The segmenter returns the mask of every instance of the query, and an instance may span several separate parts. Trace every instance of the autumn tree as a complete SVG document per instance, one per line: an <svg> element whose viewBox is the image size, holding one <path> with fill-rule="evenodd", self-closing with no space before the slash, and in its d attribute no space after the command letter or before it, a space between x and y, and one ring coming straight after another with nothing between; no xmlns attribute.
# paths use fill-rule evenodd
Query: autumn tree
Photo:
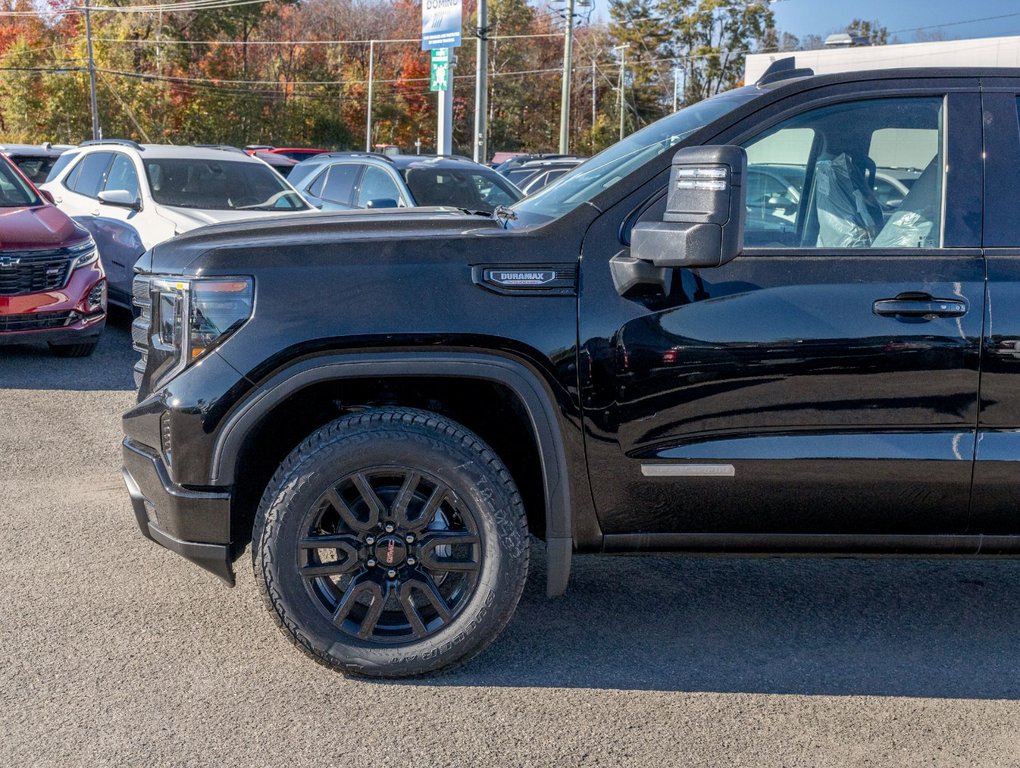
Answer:
<svg viewBox="0 0 1020 768"><path fill-rule="evenodd" d="M773 48L776 44L775 17L765 0L659 0L659 7L672 33L669 46L672 56L682 63L685 74L684 103L691 103L733 87L742 81L746 54L761 48Z"/></svg>

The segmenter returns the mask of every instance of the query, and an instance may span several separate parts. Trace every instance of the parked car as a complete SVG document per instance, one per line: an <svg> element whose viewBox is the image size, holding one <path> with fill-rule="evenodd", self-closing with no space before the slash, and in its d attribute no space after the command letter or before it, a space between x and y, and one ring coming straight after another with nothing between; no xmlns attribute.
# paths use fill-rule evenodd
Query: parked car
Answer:
<svg viewBox="0 0 1020 768"><path fill-rule="evenodd" d="M50 170L63 152L73 148L73 145L54 145L47 142L38 145L20 144L8 144L0 145L0 152L6 155L34 185L42 184L46 179Z"/></svg>
<svg viewBox="0 0 1020 768"><path fill-rule="evenodd" d="M263 161L283 177L287 178L293 168L299 164L299 161L285 155L260 150L248 154Z"/></svg>
<svg viewBox="0 0 1020 768"><path fill-rule="evenodd" d="M120 306L131 307L131 283L135 262L144 251L179 234L207 224L275 214L294 214L311 208L289 184L264 163L231 146L179 146L140 144L127 140L88 141L61 156L42 188L52 194L58 206L89 229L98 245L109 282L110 301Z"/></svg>
<svg viewBox="0 0 1020 768"><path fill-rule="evenodd" d="M510 160L526 155L527 153L516 151L501 151L493 154L488 164L491 167L496 168Z"/></svg>
<svg viewBox="0 0 1020 768"><path fill-rule="evenodd" d="M0 154L0 344L44 341L57 356L82 357L92 353L105 326L107 311L106 279L95 244L89 233L49 201L8 158Z"/></svg>
<svg viewBox="0 0 1020 768"><path fill-rule="evenodd" d="M249 154L262 153L262 152L279 155L295 160L299 162L319 154L327 153L330 150L313 148L285 147L280 148L269 145L247 145L243 150Z"/></svg>
<svg viewBox="0 0 1020 768"><path fill-rule="evenodd" d="M522 172L522 178L514 182L519 187L526 196L533 194L551 183L582 163L587 158L572 158L568 159L532 161L510 171L506 174L510 180L514 181L512 175Z"/></svg>
<svg viewBox="0 0 1020 768"><path fill-rule="evenodd" d="M453 156L415 155L384 155L372 153L342 152L317 156L303 162L291 172L289 180L312 204L326 211L346 210L360 208L388 208L422 206L445 206L489 213L498 206L512 204L523 196L520 190L493 170L468 159Z"/></svg>
<svg viewBox="0 0 1020 768"><path fill-rule="evenodd" d="M1020 496L1020 194L1019 69L893 70L811 76L788 59L776 62L760 81L698 102L637 131L531 197L484 217L453 210L378 211L320 216L307 223L268 221L218 227L158 246L138 266L139 402L123 417L125 477L141 532L232 583L234 562L249 546L256 582L281 631L309 656L346 673L384 677L418 676L463 663L480 652L511 620L529 569L530 535L543 538L547 595L565 591L573 553L661 551L733 555L1020 556L1017 501ZM778 234L747 216L747 165L799 165L789 225ZM921 169L903 199L886 211L867 180L875 167ZM653 626L656 616L636 613L627 620ZM210 325L205 319L218 306L230 306Z"/></svg>
<svg viewBox="0 0 1020 768"><path fill-rule="evenodd" d="M496 171L504 174L508 171L525 163L540 160L570 159L574 155L548 153L542 154L513 153L513 154L494 166Z"/></svg>

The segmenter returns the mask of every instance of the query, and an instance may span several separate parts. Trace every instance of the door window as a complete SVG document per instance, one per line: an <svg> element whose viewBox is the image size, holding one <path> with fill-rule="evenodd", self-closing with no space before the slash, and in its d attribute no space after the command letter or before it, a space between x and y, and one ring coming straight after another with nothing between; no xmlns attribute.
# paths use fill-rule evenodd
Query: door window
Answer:
<svg viewBox="0 0 1020 768"><path fill-rule="evenodd" d="M136 201L139 196L139 182L137 172L130 157L120 153L116 153L107 175L104 191L110 191L119 190L128 192Z"/></svg>
<svg viewBox="0 0 1020 768"><path fill-rule="evenodd" d="M345 163L331 166L321 194L319 198L334 203L344 205L350 205L354 184L361 167L360 165L352 163Z"/></svg>
<svg viewBox="0 0 1020 768"><path fill-rule="evenodd" d="M398 187L389 174L383 169L369 165L365 169L358 191L356 206L360 208L366 208L371 200L390 199L400 203L402 198Z"/></svg>
<svg viewBox="0 0 1020 768"><path fill-rule="evenodd" d="M316 176L312 183L305 188L305 192L313 197L320 198L325 181L328 175L329 169L327 168Z"/></svg>
<svg viewBox="0 0 1020 768"><path fill-rule="evenodd" d="M45 180L47 182L54 181L69 164L78 157L78 153L72 150L68 150L60 155L50 169Z"/></svg>
<svg viewBox="0 0 1020 768"><path fill-rule="evenodd" d="M943 99L939 97L867 100L820 108L794 117L744 144L748 155L746 245L751 247L844 248L929 248L941 245L943 182L942 139Z"/></svg>
<svg viewBox="0 0 1020 768"><path fill-rule="evenodd" d="M108 168L113 157L113 153L107 152L95 152L86 155L82 161L68 179L68 187L78 194L95 199L106 182Z"/></svg>

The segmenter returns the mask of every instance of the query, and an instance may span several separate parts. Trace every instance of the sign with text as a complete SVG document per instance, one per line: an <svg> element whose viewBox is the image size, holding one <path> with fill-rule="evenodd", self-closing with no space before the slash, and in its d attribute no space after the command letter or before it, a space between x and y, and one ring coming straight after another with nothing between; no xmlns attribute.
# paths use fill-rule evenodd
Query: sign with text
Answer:
<svg viewBox="0 0 1020 768"><path fill-rule="evenodd" d="M429 50L451 48L461 45L462 0L422 0L422 50Z"/></svg>
<svg viewBox="0 0 1020 768"><path fill-rule="evenodd" d="M431 66L430 89L432 92L448 90L449 84L449 66L450 62L449 49L434 49L431 53Z"/></svg>

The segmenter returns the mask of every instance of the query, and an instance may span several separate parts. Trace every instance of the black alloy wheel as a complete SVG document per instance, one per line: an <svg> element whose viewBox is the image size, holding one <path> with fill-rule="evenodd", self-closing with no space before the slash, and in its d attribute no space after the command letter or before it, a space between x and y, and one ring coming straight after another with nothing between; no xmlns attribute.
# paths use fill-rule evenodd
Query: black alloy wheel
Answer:
<svg viewBox="0 0 1020 768"><path fill-rule="evenodd" d="M297 542L298 565L307 589L322 611L341 630L358 638L391 643L424 638L447 626L461 610L473 592L479 575L481 551L478 530L471 511L446 483L410 466L368 468L349 475L327 489L309 511L306 535Z"/></svg>
<svg viewBox="0 0 1020 768"><path fill-rule="evenodd" d="M279 626L297 646L319 662L349 674L396 678L428 674L466 663L496 638L512 617L527 576L529 549L526 517L519 493L505 465L481 439L458 423L428 411L387 407L347 415L317 430L291 452L267 486L256 516L253 537L253 566L260 589Z"/></svg>

